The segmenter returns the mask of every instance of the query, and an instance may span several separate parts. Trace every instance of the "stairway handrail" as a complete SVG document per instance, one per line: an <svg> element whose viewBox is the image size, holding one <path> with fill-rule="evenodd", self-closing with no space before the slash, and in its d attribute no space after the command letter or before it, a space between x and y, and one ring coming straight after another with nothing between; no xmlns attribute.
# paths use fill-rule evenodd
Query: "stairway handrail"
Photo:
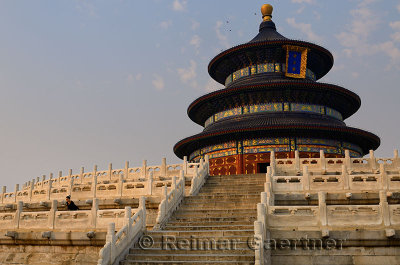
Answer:
<svg viewBox="0 0 400 265"><path fill-rule="evenodd" d="M131 207L125 207L125 220L126 224L117 232L115 232L115 223L110 223L108 229L106 238L106 242L104 246L99 252L98 265L111 265L116 263L120 258L125 256L123 253L129 251L129 249L140 237L146 230L146 218L145 197L141 197L139 209L132 218L131 215Z"/></svg>

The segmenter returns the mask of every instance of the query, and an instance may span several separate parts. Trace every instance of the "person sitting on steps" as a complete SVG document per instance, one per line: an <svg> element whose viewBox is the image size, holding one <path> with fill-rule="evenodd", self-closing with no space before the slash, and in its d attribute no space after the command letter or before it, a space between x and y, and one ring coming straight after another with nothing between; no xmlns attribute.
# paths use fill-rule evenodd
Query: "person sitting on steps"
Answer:
<svg viewBox="0 0 400 265"><path fill-rule="evenodd" d="M70 198L70 196L66 196L66 203L69 211L70 210L75 211L75 210L79 210L79 209L75 204Z"/></svg>

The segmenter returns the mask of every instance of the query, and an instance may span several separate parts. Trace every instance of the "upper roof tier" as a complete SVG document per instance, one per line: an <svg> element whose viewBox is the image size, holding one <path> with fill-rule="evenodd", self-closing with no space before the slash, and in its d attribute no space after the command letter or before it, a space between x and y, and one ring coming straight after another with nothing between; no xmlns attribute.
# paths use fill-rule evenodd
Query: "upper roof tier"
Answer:
<svg viewBox="0 0 400 265"><path fill-rule="evenodd" d="M317 80L321 78L329 72L333 65L334 61L332 54L326 49L318 45L308 42L288 39L276 31L275 23L271 20L272 16L272 6L263 4L262 11L264 21L260 24L259 33L250 42L236 46L222 52L213 58L209 64L208 69L210 76L218 82L224 85L228 76L236 71L252 65L267 63L286 63L286 51L285 46L290 45L296 46L308 49L307 64L307 68L311 70L315 75Z"/></svg>

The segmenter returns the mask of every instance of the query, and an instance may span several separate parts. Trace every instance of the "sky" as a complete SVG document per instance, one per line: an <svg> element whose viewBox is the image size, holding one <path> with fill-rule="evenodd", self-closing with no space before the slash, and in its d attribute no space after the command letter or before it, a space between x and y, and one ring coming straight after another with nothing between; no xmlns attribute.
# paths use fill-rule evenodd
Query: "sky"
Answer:
<svg viewBox="0 0 400 265"><path fill-rule="evenodd" d="M388 0L273 0L269 1L207 0L135 0L59 1L45 0L29 1L0 0L0 172L1 185L7 185L9 190L13 190L16 183L23 183L33 178L62 170L65 175L70 167L76 173L83 165L88 172L96 163L101 171L113 163L113 168L122 168L126 160L133 166L140 166L145 158L152 165L160 164L162 157L166 157L168 163L181 163L171 149L180 139L199 133L203 129L187 118L187 106L198 97L223 87L210 78L207 71L208 62L222 50L250 41L257 33L261 20L260 7L267 2L274 6L273 20L281 34L289 38L308 41L319 44L332 52L335 59L335 66L321 81L340 85L358 94L363 101L360 110L346 121L347 125L371 131L381 137L381 144L375 156L392 157L394 148L399 148L400 58L400 1Z"/></svg>

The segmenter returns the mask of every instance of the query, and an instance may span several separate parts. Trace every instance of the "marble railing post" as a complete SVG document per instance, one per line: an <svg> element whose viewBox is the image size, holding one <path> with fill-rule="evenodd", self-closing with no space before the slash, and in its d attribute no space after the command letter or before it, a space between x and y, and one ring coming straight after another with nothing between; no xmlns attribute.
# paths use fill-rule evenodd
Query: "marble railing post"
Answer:
<svg viewBox="0 0 400 265"><path fill-rule="evenodd" d="M270 202L268 201L269 199L267 192L261 192L261 203L266 204L264 205L268 206Z"/></svg>
<svg viewBox="0 0 400 265"><path fill-rule="evenodd" d="M166 184L164 187L163 194L163 196L165 200L163 212L163 218L164 220L164 216L168 213L168 188Z"/></svg>
<svg viewBox="0 0 400 265"><path fill-rule="evenodd" d="M166 176L167 174L167 165L166 158L162 158L162 162L161 166L160 171L161 176Z"/></svg>
<svg viewBox="0 0 400 265"><path fill-rule="evenodd" d="M51 176L50 174L50 178L48 187L46 197L47 195L47 200L50 200L51 199L51 195L53 184L52 174Z"/></svg>
<svg viewBox="0 0 400 265"><path fill-rule="evenodd" d="M377 168L377 163L376 159L374 155L374 151L372 150L370 150L369 153L370 157L369 158L369 163L372 170L376 170Z"/></svg>
<svg viewBox="0 0 400 265"><path fill-rule="evenodd" d="M95 230L97 227L97 213L99 209L99 199L95 198L93 200L91 211L92 218L91 223L91 228L92 226Z"/></svg>
<svg viewBox="0 0 400 265"><path fill-rule="evenodd" d="M126 181L129 177L129 161L126 161L125 163L124 174L123 179L126 179Z"/></svg>
<svg viewBox="0 0 400 265"><path fill-rule="evenodd" d="M125 209L125 215L123 223L123 226L127 225L128 226L128 230L127 234L129 235L132 228L131 223L132 211L130 206L126 206Z"/></svg>
<svg viewBox="0 0 400 265"><path fill-rule="evenodd" d="M394 152L393 162L393 166L398 168L399 170L400 168L400 164L399 153L397 149L395 149Z"/></svg>
<svg viewBox="0 0 400 265"><path fill-rule="evenodd" d="M147 193L148 195L152 195L153 187L153 172L150 172L148 180L148 189Z"/></svg>
<svg viewBox="0 0 400 265"><path fill-rule="evenodd" d="M263 226L262 222L258 221L255 221L254 224L254 230L255 236L254 241L256 245L254 246L255 248L255 265L264 265L264 242L265 238L263 236L265 228Z"/></svg>
<svg viewBox="0 0 400 265"><path fill-rule="evenodd" d="M15 228L17 229L19 228L20 220L20 216L23 210L23 203L22 201L18 201L17 208L15 215L15 221L14 219L15 224Z"/></svg>
<svg viewBox="0 0 400 265"><path fill-rule="evenodd" d="M35 181L33 178L30 184L29 191L28 195L29 201L32 201L33 189L34 189Z"/></svg>
<svg viewBox="0 0 400 265"><path fill-rule="evenodd" d="M268 182L266 182L265 185L265 191L266 195L265 195L267 199L267 205L270 206L274 206L274 194L272 190L272 183Z"/></svg>
<svg viewBox="0 0 400 265"><path fill-rule="evenodd" d="M266 182L268 182L272 183L272 170L270 166L268 166L267 169L266 178Z"/></svg>
<svg viewBox="0 0 400 265"><path fill-rule="evenodd" d="M143 160L142 166L141 175L142 178L146 178L147 176L147 160Z"/></svg>
<svg viewBox="0 0 400 265"><path fill-rule="evenodd" d="M67 180L70 180L72 176L72 172L73 174L72 169L69 169L68 174Z"/></svg>
<svg viewBox="0 0 400 265"><path fill-rule="evenodd" d="M142 218L143 218L142 222L143 228L142 226L143 232L146 228L146 204L145 206L146 201L146 197L142 196L141 196L139 200L139 210L142 209Z"/></svg>
<svg viewBox="0 0 400 265"><path fill-rule="evenodd" d="M304 165L303 168L303 189L307 191L310 190L310 181L311 183L308 169L308 166Z"/></svg>
<svg viewBox="0 0 400 265"><path fill-rule="evenodd" d="M123 193L124 177L121 175L119 175L118 188L117 193L118 191L118 195L121 199L123 194Z"/></svg>
<svg viewBox="0 0 400 265"><path fill-rule="evenodd" d="M50 229L54 229L55 223L55 218L57 210L58 205L58 201L56 200L52 200L51 204L51 208L49 212L49 221L48 226Z"/></svg>
<svg viewBox="0 0 400 265"><path fill-rule="evenodd" d="M7 187L5 186L2 187L1 201L3 204L5 194L7 191Z"/></svg>
<svg viewBox="0 0 400 265"><path fill-rule="evenodd" d="M383 164L379 164L380 169L378 170L380 171L381 183L379 184L382 186L378 188L385 190L389 189L389 179L385 168L385 164L381 163Z"/></svg>
<svg viewBox="0 0 400 265"><path fill-rule="evenodd" d="M94 167L92 175L92 179L94 180L96 176L96 183L97 181L97 165L94 165Z"/></svg>
<svg viewBox="0 0 400 265"><path fill-rule="evenodd" d="M342 164L342 173L343 185L343 189L345 190L349 190L350 188L350 182L351 180L348 174L347 167L346 169L346 164Z"/></svg>
<svg viewBox="0 0 400 265"><path fill-rule="evenodd" d="M322 174L326 174L326 162L324 150L320 150L320 157L319 162L320 160L320 165L322 173Z"/></svg>
<svg viewBox="0 0 400 265"><path fill-rule="evenodd" d="M327 228L327 215L326 196L326 192L323 192L322 191L318 192L318 194L319 213L320 213L319 219L321 228L322 236L322 237L326 237L329 236L329 232Z"/></svg>
<svg viewBox="0 0 400 265"><path fill-rule="evenodd" d="M68 189L68 195L72 196L73 189L74 181L71 177L69 182Z"/></svg>
<svg viewBox="0 0 400 265"><path fill-rule="evenodd" d="M94 175L92 179L93 180L92 183L91 188L93 200L94 199L96 198L97 184L97 175Z"/></svg>
<svg viewBox="0 0 400 265"><path fill-rule="evenodd" d="M295 150L295 170L297 174L300 174L301 173L300 162L299 151L297 150Z"/></svg>
<svg viewBox="0 0 400 265"><path fill-rule="evenodd" d="M116 250L115 249L116 238L115 233L115 223L111 223L108 225L108 229L106 237L106 243L110 243L111 251L111 261L114 261L116 257L115 254Z"/></svg>
<svg viewBox="0 0 400 265"><path fill-rule="evenodd" d="M81 167L80 176L80 183L82 184L84 180L84 167Z"/></svg>
<svg viewBox="0 0 400 265"><path fill-rule="evenodd" d="M109 163L108 170L108 177L110 181L112 178L112 172L113 168L112 167L112 163Z"/></svg>
<svg viewBox="0 0 400 265"><path fill-rule="evenodd" d="M345 163L344 163L347 169L349 174L352 172L352 164L350 156L350 154L349 150L346 149L345 152L345 160L344 158Z"/></svg>
<svg viewBox="0 0 400 265"><path fill-rule="evenodd" d="M262 232L263 238L265 238L266 228L266 209L264 204L262 203L258 203L257 206L257 221L259 221L263 224L263 228L264 228Z"/></svg>
<svg viewBox="0 0 400 265"><path fill-rule="evenodd" d="M172 181L172 188L171 186L172 190L176 189L176 183L177 179L176 176L173 176Z"/></svg>
<svg viewBox="0 0 400 265"><path fill-rule="evenodd" d="M379 193L380 199L380 207L382 219L382 224L385 228L385 233L387 237L392 237L395 235L395 231L394 229L390 229L391 225L390 218L390 212L388 203L387 198L387 192L383 190L382 189Z"/></svg>
<svg viewBox="0 0 400 265"><path fill-rule="evenodd" d="M187 168L188 170L187 166L188 166L187 156L184 156L182 168L184 170L184 174L187 175Z"/></svg>
<svg viewBox="0 0 400 265"><path fill-rule="evenodd" d="M14 201L15 202L17 202L17 196L19 189L19 184L16 184L15 186Z"/></svg>
<svg viewBox="0 0 400 265"><path fill-rule="evenodd" d="M271 151L270 156L270 161L271 171L272 169L271 174L274 175L275 175L276 169L275 155L275 151Z"/></svg>
<svg viewBox="0 0 400 265"><path fill-rule="evenodd" d="M46 179L46 175L42 175L42 181L43 183Z"/></svg>

